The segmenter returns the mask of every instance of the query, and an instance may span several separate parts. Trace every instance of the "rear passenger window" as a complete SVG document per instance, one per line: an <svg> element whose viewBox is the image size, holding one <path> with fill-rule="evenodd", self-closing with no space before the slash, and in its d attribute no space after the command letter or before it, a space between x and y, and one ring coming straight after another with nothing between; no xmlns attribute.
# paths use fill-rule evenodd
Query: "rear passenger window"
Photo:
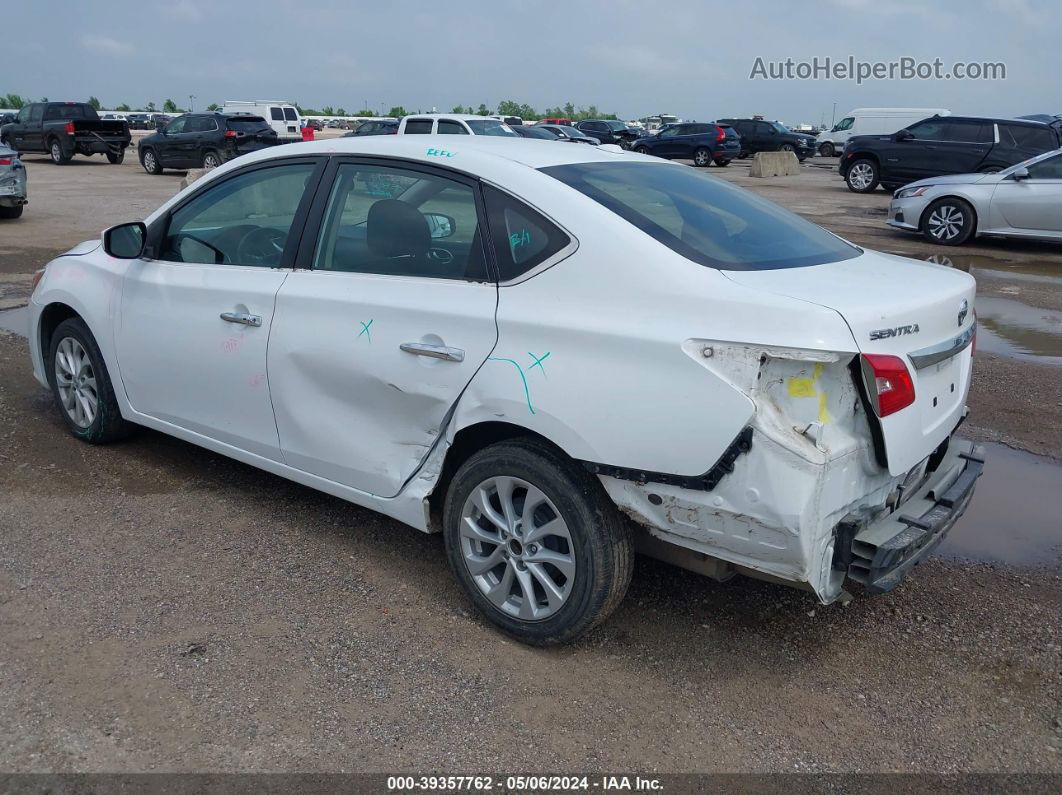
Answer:
<svg viewBox="0 0 1062 795"><path fill-rule="evenodd" d="M283 109L278 107L270 107L270 118L275 121L284 121Z"/></svg>
<svg viewBox="0 0 1062 795"><path fill-rule="evenodd" d="M411 119L406 122L405 134L430 134L432 131L432 119Z"/></svg>
<svg viewBox="0 0 1062 795"><path fill-rule="evenodd" d="M297 113L295 108L288 107L283 109L285 118L288 121L297 121Z"/></svg>
<svg viewBox="0 0 1062 795"><path fill-rule="evenodd" d="M451 120L440 120L438 124L438 134L443 134L466 135L470 133L458 122Z"/></svg>
<svg viewBox="0 0 1062 795"><path fill-rule="evenodd" d="M1000 124L1001 143L1008 145L1035 150L1040 152L1058 148L1059 144L1054 133L1051 129L1020 125L1008 125Z"/></svg>
<svg viewBox="0 0 1062 795"><path fill-rule="evenodd" d="M517 278L561 251L571 242L569 236L538 212L505 193L489 186L484 186L484 193L489 224L499 270L499 281L506 282Z"/></svg>
<svg viewBox="0 0 1062 795"><path fill-rule="evenodd" d="M991 124L979 123L957 123L950 125L950 130L951 140L961 142L984 143L992 142L994 139L994 132Z"/></svg>

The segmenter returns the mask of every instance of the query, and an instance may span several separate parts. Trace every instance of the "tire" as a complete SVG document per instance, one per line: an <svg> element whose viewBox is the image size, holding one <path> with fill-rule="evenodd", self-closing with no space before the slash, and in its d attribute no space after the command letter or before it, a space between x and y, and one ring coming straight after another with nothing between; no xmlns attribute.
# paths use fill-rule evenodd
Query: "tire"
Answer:
<svg viewBox="0 0 1062 795"><path fill-rule="evenodd" d="M743 151L739 153L737 157L742 160L746 159L750 157L750 153L746 151Z"/></svg>
<svg viewBox="0 0 1062 795"><path fill-rule="evenodd" d="M648 147L642 146L637 148L636 152L643 155L650 155L651 153Z"/></svg>
<svg viewBox="0 0 1062 795"><path fill-rule="evenodd" d="M22 216L24 207L23 205L19 205L15 206L0 206L0 219L14 220L19 218Z"/></svg>
<svg viewBox="0 0 1062 795"><path fill-rule="evenodd" d="M202 168L209 170L219 167L223 162L219 154L213 150L208 150L203 154L202 164Z"/></svg>
<svg viewBox="0 0 1062 795"><path fill-rule="evenodd" d="M121 148L118 153L110 152L106 153L107 160L112 164L120 164L124 161L125 153L125 148Z"/></svg>
<svg viewBox="0 0 1062 795"><path fill-rule="evenodd" d="M795 152L794 148L792 144L784 143L780 145L780 146L778 151L785 152Z"/></svg>
<svg viewBox="0 0 1062 795"><path fill-rule="evenodd" d="M63 153L61 142L56 138L52 138L49 143L49 154L53 163L57 165L63 165L69 163L73 155L67 155Z"/></svg>
<svg viewBox="0 0 1062 795"><path fill-rule="evenodd" d="M825 142L820 145L818 150L821 157L831 157L835 155L835 148L831 142Z"/></svg>
<svg viewBox="0 0 1062 795"><path fill-rule="evenodd" d="M729 165L731 161L728 159L717 159L713 161L717 167L725 167Z"/></svg>
<svg viewBox="0 0 1062 795"><path fill-rule="evenodd" d="M466 593L488 620L506 634L531 645L551 645L567 642L589 631L613 612L627 591L633 569L633 547L629 527L596 478L551 445L535 439L520 439L488 446L468 459L458 470L448 488L444 510L444 538L450 565ZM544 537L532 535L546 526L560 529ZM549 600L542 580L551 582L555 599ZM501 495L507 492L511 511L504 511ZM529 518L522 515L527 505L535 505ZM540 497L529 504L530 488ZM562 568L542 559L550 555ZM479 507L489 507L497 522Z"/></svg>
<svg viewBox="0 0 1062 795"><path fill-rule="evenodd" d="M871 159L861 158L852 163L845 174L845 180L850 190L857 193L872 193L879 184L879 168L877 163Z"/></svg>
<svg viewBox="0 0 1062 795"><path fill-rule="evenodd" d="M952 246L963 244L976 232L977 218L972 206L962 199L947 197L933 202L923 213L921 224L922 233L927 240L933 243Z"/></svg>
<svg viewBox="0 0 1062 795"><path fill-rule="evenodd" d="M153 149L147 148L141 154L141 163L144 169L148 174L155 175L161 174L163 169L156 154Z"/></svg>
<svg viewBox="0 0 1062 795"><path fill-rule="evenodd" d="M708 167L712 161L711 153L709 149L702 147L695 150L693 160L695 165L699 167Z"/></svg>
<svg viewBox="0 0 1062 795"><path fill-rule="evenodd" d="M95 444L104 444L126 436L133 426L122 418L102 355L94 338L81 318L75 316L60 323L50 339L45 367L48 379L59 413L71 434L82 441ZM59 380L61 375L70 385L65 388ZM95 406L91 405L94 394Z"/></svg>

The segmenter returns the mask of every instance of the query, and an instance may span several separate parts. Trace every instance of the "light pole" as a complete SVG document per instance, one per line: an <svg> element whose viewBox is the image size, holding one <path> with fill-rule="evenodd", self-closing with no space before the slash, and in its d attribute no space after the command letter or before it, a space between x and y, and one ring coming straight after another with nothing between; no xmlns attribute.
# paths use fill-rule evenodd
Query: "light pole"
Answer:
<svg viewBox="0 0 1062 795"><path fill-rule="evenodd" d="M194 102L195 96L193 95L189 95L189 99L190 101L189 106L189 110L190 112L194 112Z"/></svg>
<svg viewBox="0 0 1062 795"><path fill-rule="evenodd" d="M831 130L836 124L836 109L837 105L836 100L833 104L833 107L831 121Z"/></svg>

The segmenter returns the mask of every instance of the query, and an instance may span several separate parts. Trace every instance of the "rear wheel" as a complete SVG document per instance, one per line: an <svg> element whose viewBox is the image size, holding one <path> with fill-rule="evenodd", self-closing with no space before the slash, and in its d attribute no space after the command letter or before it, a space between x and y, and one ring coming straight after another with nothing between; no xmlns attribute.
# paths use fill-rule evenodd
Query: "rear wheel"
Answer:
<svg viewBox="0 0 1062 795"><path fill-rule="evenodd" d="M76 317L62 321L52 334L46 371L56 404L67 427L74 436L86 442L100 444L112 441L128 434L132 426L122 418L102 356L94 338L83 321Z"/></svg>
<svg viewBox="0 0 1062 795"><path fill-rule="evenodd" d="M144 169L147 173L154 175L160 174L163 169L154 150L150 149L146 149L141 156L141 162Z"/></svg>
<svg viewBox="0 0 1062 795"><path fill-rule="evenodd" d="M63 151L60 141L53 138L49 144L49 152L51 159L55 164L60 165L66 164L72 159L72 155L66 155Z"/></svg>
<svg viewBox="0 0 1062 795"><path fill-rule="evenodd" d="M646 146L641 146L636 149L637 153L644 155L651 155L650 151Z"/></svg>
<svg viewBox="0 0 1062 795"><path fill-rule="evenodd" d="M849 167L845 177L847 185L851 191L859 193L870 193L876 188L879 182L878 165L872 160L863 158L856 161Z"/></svg>
<svg viewBox="0 0 1062 795"><path fill-rule="evenodd" d="M694 153L694 164L699 167L706 167L711 163L712 159L710 150L702 147L697 149Z"/></svg>
<svg viewBox="0 0 1062 795"><path fill-rule="evenodd" d="M216 168L222 164L221 158L217 152L209 149L203 156L202 167L207 170L210 170Z"/></svg>
<svg viewBox="0 0 1062 795"><path fill-rule="evenodd" d="M830 142L825 142L819 146L819 152L820 156L826 157L830 157L834 156L835 152L834 145Z"/></svg>
<svg viewBox="0 0 1062 795"><path fill-rule="evenodd" d="M450 565L470 598L489 621L506 633L531 645L548 645L570 641L604 620L623 599L632 574L633 550L629 528L596 478L552 446L537 440L523 439L489 446L474 455L460 467L448 489L444 514L444 535Z"/></svg>
<svg viewBox="0 0 1062 795"><path fill-rule="evenodd" d="M120 164L124 161L125 153L125 149L121 148L117 153L113 152L107 152L106 154L108 161L112 164Z"/></svg>
<svg viewBox="0 0 1062 795"><path fill-rule="evenodd" d="M955 198L942 198L930 205L923 214L922 227L923 235L931 242L946 245L959 245L967 241L976 230L976 216L971 206L965 201Z"/></svg>
<svg viewBox="0 0 1062 795"><path fill-rule="evenodd" d="M713 161L717 167L725 167L729 165L731 161L728 159L717 159Z"/></svg>
<svg viewBox="0 0 1062 795"><path fill-rule="evenodd" d="M0 219L16 219L22 216L23 212L23 205L18 205L16 206L0 206Z"/></svg>

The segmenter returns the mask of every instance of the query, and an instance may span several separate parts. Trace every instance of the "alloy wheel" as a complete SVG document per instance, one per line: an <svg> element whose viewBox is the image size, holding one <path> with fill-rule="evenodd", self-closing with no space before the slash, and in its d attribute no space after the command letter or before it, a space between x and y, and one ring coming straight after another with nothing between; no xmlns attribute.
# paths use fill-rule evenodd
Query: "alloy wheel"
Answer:
<svg viewBox="0 0 1062 795"><path fill-rule="evenodd" d="M927 222L927 227L930 235L939 240L952 240L962 233L966 221L963 213L958 207L948 204L943 204L934 209Z"/></svg>
<svg viewBox="0 0 1062 795"><path fill-rule="evenodd" d="M461 557L473 581L495 608L508 615L527 621L542 621L555 614L568 602L576 576L576 558L570 531L553 502L538 488L524 480L507 476L494 476L480 483L472 492L462 508L460 529Z"/></svg>
<svg viewBox="0 0 1062 795"><path fill-rule="evenodd" d="M710 153L700 150L695 153L694 161L697 166L707 166L710 161Z"/></svg>
<svg viewBox="0 0 1062 795"><path fill-rule="evenodd" d="M866 190L872 183L874 179L874 170L868 163L860 163L853 166L849 172L848 178L851 185L858 190Z"/></svg>
<svg viewBox="0 0 1062 795"><path fill-rule="evenodd" d="M210 170L218 167L220 163L216 155L212 152L208 152L204 157L203 164L204 169Z"/></svg>
<svg viewBox="0 0 1062 795"><path fill-rule="evenodd" d="M54 365L56 385L63 408L74 424L83 429L91 426L96 417L99 398L96 380L91 360L82 344L72 337L65 337L57 346Z"/></svg>
<svg viewBox="0 0 1062 795"><path fill-rule="evenodd" d="M156 158L152 151L145 152L143 159L144 169L150 173L154 173L157 166Z"/></svg>
<svg viewBox="0 0 1062 795"><path fill-rule="evenodd" d="M50 151L51 157L54 163L61 163L62 159L62 151L60 146L58 142L53 142L51 146Z"/></svg>

